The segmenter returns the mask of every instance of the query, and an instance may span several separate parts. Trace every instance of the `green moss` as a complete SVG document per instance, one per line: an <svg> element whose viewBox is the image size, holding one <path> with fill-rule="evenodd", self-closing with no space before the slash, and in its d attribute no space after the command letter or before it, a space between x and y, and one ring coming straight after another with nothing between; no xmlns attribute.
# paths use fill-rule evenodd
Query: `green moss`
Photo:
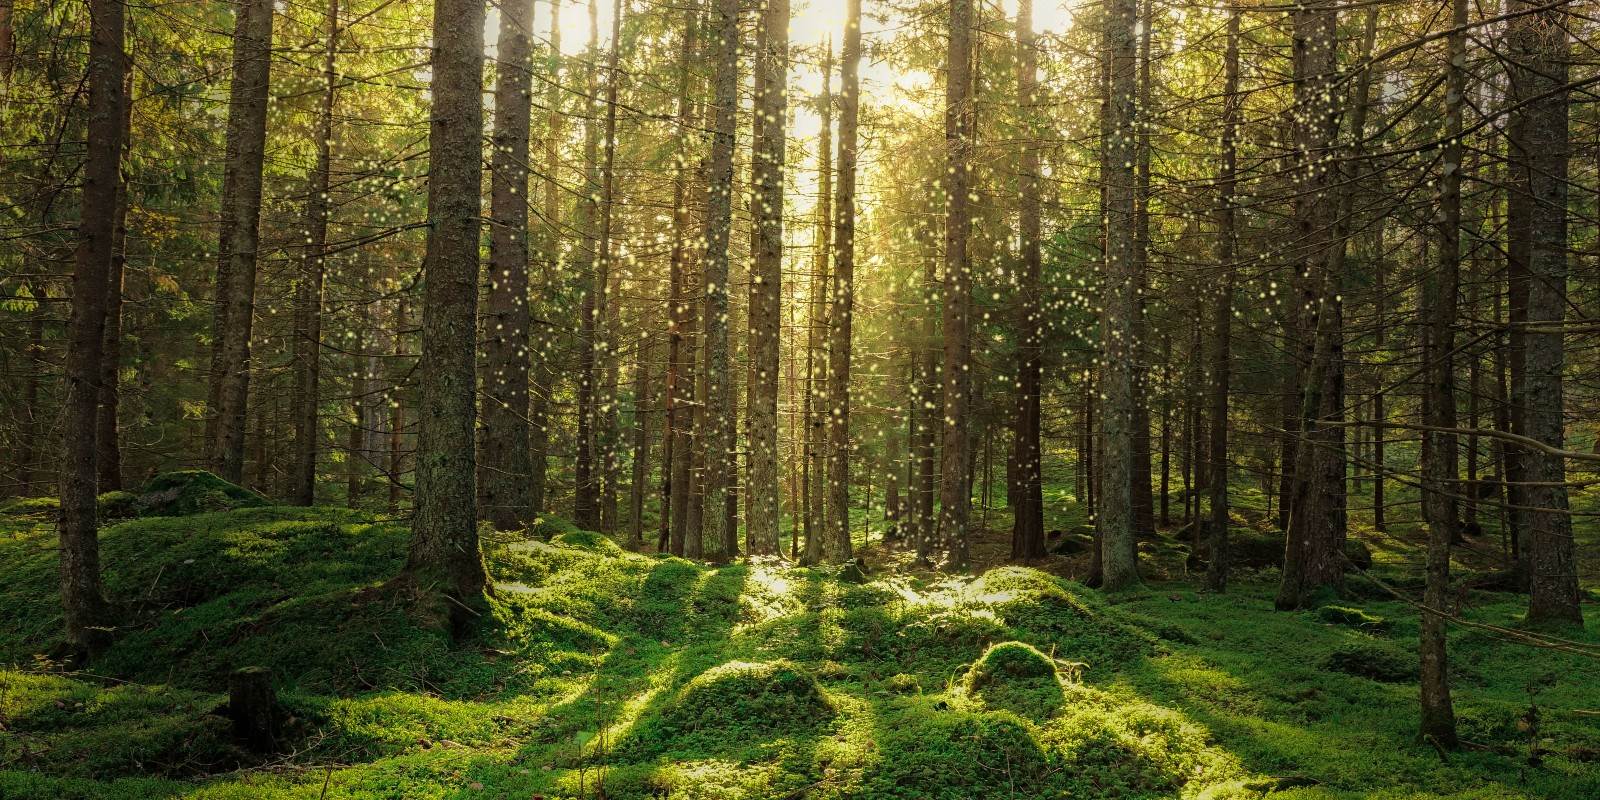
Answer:
<svg viewBox="0 0 1600 800"><path fill-rule="evenodd" d="M157 474L138 489L134 510L138 516L182 516L233 509L265 506L269 503L263 496L225 480L205 470L186 470Z"/></svg>
<svg viewBox="0 0 1600 800"><path fill-rule="evenodd" d="M607 536L598 532L573 529L561 532L554 536L552 542L560 546L586 550L607 555L620 555L624 552L623 548Z"/></svg>
<svg viewBox="0 0 1600 800"><path fill-rule="evenodd" d="M1378 641L1361 641L1342 645L1329 654L1323 661L1324 669L1391 683L1402 683L1416 680L1418 669L1415 656L1387 643Z"/></svg>
<svg viewBox="0 0 1600 800"><path fill-rule="evenodd" d="M1326 605L1317 609L1315 613L1316 618L1325 623L1346 626L1373 633L1387 632L1390 623L1384 618L1370 613L1360 608L1336 605Z"/></svg>
<svg viewBox="0 0 1600 800"><path fill-rule="evenodd" d="M993 645L973 664L964 677L964 687L969 695L980 700L988 707L1008 710L1033 718L1047 717L1059 710L1065 699L1053 659L1029 644L1011 641Z"/></svg>
<svg viewBox="0 0 1600 800"><path fill-rule="evenodd" d="M733 727L748 731L767 732L809 728L834 716L835 707L815 678L807 671L788 661L766 662L727 662L699 674L679 691L663 718L663 732L677 735L706 731L718 731Z"/></svg>

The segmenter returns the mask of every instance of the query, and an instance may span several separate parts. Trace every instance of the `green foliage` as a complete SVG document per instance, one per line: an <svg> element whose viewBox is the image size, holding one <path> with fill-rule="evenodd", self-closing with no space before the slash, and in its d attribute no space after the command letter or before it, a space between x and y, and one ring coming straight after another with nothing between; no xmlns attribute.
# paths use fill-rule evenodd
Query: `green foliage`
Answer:
<svg viewBox="0 0 1600 800"><path fill-rule="evenodd" d="M987 707L1009 710L1031 718L1047 717L1059 710L1065 700L1060 679L1052 659L1029 644L1012 641L992 645L965 675L964 686L969 696L981 700Z"/></svg>
<svg viewBox="0 0 1600 800"><path fill-rule="evenodd" d="M1316 618L1324 623L1347 626L1371 633L1384 633L1390 628L1388 620L1359 608L1337 605L1326 605L1317 609L1315 613Z"/></svg>
<svg viewBox="0 0 1600 800"><path fill-rule="evenodd" d="M182 516L241 508L265 506L269 503L263 496L202 470L185 470L158 474L145 483L137 492L138 498L133 504L134 516Z"/></svg>
<svg viewBox="0 0 1600 800"><path fill-rule="evenodd" d="M1374 640L1352 642L1333 650L1323 661L1324 669L1391 683L1402 683L1416 680L1418 672L1416 657L1386 642Z"/></svg>

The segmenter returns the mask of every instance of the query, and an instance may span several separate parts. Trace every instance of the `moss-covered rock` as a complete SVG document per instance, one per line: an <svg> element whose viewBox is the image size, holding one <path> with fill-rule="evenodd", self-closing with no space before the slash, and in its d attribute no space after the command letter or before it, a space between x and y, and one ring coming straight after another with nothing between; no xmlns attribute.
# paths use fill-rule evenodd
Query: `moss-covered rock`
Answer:
<svg viewBox="0 0 1600 800"><path fill-rule="evenodd" d="M691 733L697 731L716 731L723 735L732 728L762 733L809 728L832 717L835 712L834 704L811 674L792 662L780 660L767 662L728 662L701 673L679 691L661 720L668 733Z"/></svg>
<svg viewBox="0 0 1600 800"><path fill-rule="evenodd" d="M906 698L904 708L883 721L877 735L878 758L853 795L858 797L953 800L970 798L1059 796L1060 774L1053 770L1052 758L1041 746L1027 722L1007 712L973 712L940 708L940 704L928 697Z"/></svg>
<svg viewBox="0 0 1600 800"><path fill-rule="evenodd" d="M269 505L267 499L258 493L232 483L204 470L184 470L158 474L145 483L137 492L137 497L132 503L130 516L153 517L189 516L195 514Z"/></svg>
<svg viewBox="0 0 1600 800"><path fill-rule="evenodd" d="M621 546L607 536L598 532L573 529L559 533L552 538L552 543L560 546L581 549L605 555L621 555L625 552Z"/></svg>
<svg viewBox="0 0 1600 800"><path fill-rule="evenodd" d="M1362 609L1343 605L1324 605L1315 612L1316 618L1325 623L1346 626L1373 633L1386 632L1390 626L1389 621L1383 617L1369 613Z"/></svg>
<svg viewBox="0 0 1600 800"><path fill-rule="evenodd" d="M964 686L969 696L979 699L988 707L1013 711L1026 716L1038 718L1052 715L1065 702L1060 680L1053 660L1030 644L1010 640L992 646L968 670L964 679Z"/></svg>

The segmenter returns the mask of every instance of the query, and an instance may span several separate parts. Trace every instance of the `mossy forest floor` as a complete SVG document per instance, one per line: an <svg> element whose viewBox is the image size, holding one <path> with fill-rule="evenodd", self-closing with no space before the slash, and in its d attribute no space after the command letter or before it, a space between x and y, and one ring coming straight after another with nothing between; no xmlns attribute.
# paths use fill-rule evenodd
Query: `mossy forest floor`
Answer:
<svg viewBox="0 0 1600 800"><path fill-rule="evenodd" d="M872 542L868 580L774 561L714 567L650 555L550 519L526 536L497 536L488 549L498 594L473 641L455 645L382 585L402 564L406 525L354 510L257 506L123 521L102 532L106 587L124 619L114 647L87 672L68 672L45 657L58 638L53 527L47 502L0 508L0 798L1126 798L1600 798L1600 660L1497 641L1492 633L1453 628L1450 647L1463 750L1443 755L1415 737L1417 613L1356 576L1330 606L1292 614L1271 610L1276 570L1241 570L1228 595L1203 594L1185 573L1186 548L1178 536L1145 543L1146 586L1108 597L1072 581L1082 557L952 575L910 569L903 555ZM234 746L225 714L227 675L245 665L272 669L286 716L279 753L257 756ZM1376 575L1409 588L1417 531L1399 524L1382 536L1366 531ZM1514 595L1469 591L1459 597L1466 619L1516 628L1524 601ZM1000 552L1008 519L995 509L979 554ZM1464 552L1463 572L1494 557L1493 534ZM1587 630L1563 635L1600 646L1600 615L1590 595ZM1071 503L1053 503L1052 528L1082 521ZM1250 497L1241 495L1240 536L1251 531Z"/></svg>

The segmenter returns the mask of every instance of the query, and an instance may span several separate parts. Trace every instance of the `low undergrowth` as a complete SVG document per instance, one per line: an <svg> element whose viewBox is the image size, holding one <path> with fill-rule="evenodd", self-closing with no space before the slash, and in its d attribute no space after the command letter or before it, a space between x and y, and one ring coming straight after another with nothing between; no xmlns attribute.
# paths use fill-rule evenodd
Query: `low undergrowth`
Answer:
<svg viewBox="0 0 1600 800"><path fill-rule="evenodd" d="M56 638L54 531L44 513L0 513L0 789L3 798L772 798L1159 798L1560 798L1600 797L1600 729L1584 714L1600 691L1600 668L1578 656L1522 651L1474 631L1452 633L1453 668L1463 737L1471 744L1445 760L1414 736L1416 615L1399 603L1349 598L1310 613L1272 611L1270 572L1246 573L1227 596L1203 595L1181 580L1108 597L1037 569L1003 567L975 576L881 573L842 580L838 569L805 569L774 561L713 568L679 559L639 555L554 517L488 552L497 594L471 642L452 644L445 633L415 624L414 609L379 588L404 562L406 526L343 509L251 507L183 516L131 518L102 532L107 593L119 603L116 646L87 673L70 673L45 658ZM271 668L287 720L283 752L263 757L233 746L224 710L227 674L246 664ZM1464 613L1480 621L1514 625L1516 597L1482 594Z"/></svg>

